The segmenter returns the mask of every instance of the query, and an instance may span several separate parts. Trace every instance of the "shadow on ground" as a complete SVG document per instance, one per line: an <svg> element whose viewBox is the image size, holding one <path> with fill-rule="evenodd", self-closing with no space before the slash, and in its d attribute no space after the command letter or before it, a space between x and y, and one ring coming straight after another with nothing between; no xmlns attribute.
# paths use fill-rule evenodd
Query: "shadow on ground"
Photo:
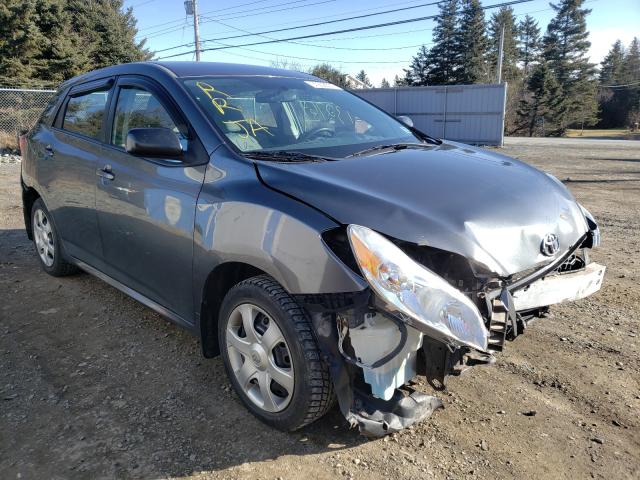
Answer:
<svg viewBox="0 0 640 480"><path fill-rule="evenodd" d="M62 278L52 278L40 270L31 244L22 230L0 230L0 285L8 298L1 307L0 345L3 354L0 376L2 403L1 430L12 435L3 435L0 444L0 468L6 479L20 474L28 479L45 467L55 477L126 477L153 478L219 470L243 464L349 448L366 442L355 429L350 431L336 406L320 421L292 434L279 432L261 423L246 410L229 385L220 358L209 360L202 358L198 340L113 288L86 274Z"/></svg>

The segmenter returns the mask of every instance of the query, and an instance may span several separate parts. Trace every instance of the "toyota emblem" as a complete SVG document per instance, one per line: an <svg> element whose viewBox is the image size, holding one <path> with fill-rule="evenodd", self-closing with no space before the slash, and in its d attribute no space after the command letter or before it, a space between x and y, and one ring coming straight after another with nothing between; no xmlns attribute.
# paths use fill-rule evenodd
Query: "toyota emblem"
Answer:
<svg viewBox="0 0 640 480"><path fill-rule="evenodd" d="M559 250L560 245L559 244L559 239L557 235L552 233L549 233L544 236L541 243L540 249L542 254L546 256L552 256L556 254Z"/></svg>

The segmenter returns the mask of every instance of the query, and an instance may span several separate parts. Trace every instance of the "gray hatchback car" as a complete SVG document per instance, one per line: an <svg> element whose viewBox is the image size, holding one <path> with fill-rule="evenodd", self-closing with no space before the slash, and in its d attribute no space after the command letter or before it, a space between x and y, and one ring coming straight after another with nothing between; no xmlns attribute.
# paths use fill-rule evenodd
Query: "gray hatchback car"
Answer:
<svg viewBox="0 0 640 480"><path fill-rule="evenodd" d="M432 138L414 128L408 118L394 118L349 92L308 74L268 68L228 64L179 62L125 64L92 72L64 82L35 127L21 138L24 218L44 271L58 277L81 269L93 274L201 337L204 357L221 355L232 385L249 410L265 422L282 430L294 430L321 417L336 399L347 421L367 435L381 435L402 429L426 417L442 403L435 397L413 389L409 381L422 374L436 390L444 388L446 377L477 365L490 365L507 340L519 336L531 320L544 315L550 305L591 295L601 287L605 268L589 261L587 251L599 243L599 230L593 218L557 179L517 160L474 147Z"/></svg>

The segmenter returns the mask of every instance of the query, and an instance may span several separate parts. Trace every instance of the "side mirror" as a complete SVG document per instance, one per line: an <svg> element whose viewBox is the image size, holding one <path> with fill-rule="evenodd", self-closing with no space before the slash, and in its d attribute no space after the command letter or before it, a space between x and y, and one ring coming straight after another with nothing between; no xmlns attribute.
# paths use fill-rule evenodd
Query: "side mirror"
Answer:
<svg viewBox="0 0 640 480"><path fill-rule="evenodd" d="M407 126L411 128L415 127L414 126L414 124L411 118L407 116L403 115L395 117L398 119L396 120L398 120Z"/></svg>
<svg viewBox="0 0 640 480"><path fill-rule="evenodd" d="M183 150L179 138L171 129L165 128L134 128L129 130L127 135L125 147L127 152L134 155L172 158L181 157Z"/></svg>

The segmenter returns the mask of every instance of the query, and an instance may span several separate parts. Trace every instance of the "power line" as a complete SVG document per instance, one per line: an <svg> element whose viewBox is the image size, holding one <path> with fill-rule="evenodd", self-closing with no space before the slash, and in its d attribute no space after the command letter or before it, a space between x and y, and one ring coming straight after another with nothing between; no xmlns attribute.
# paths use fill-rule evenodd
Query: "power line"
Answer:
<svg viewBox="0 0 640 480"><path fill-rule="evenodd" d="M232 9L241 8L241 7L258 3L263 3L271 0L259 0L255 1L249 2L241 4L235 6L218 9L205 12L203 13L210 13L224 11ZM139 29L139 31L143 31L153 29L160 26L163 26L175 23L179 23L183 20L181 18L153 25L152 25Z"/></svg>
<svg viewBox="0 0 640 480"><path fill-rule="evenodd" d="M388 33L378 33L371 35L363 35L347 37L342 37L326 39L321 39L313 40L316 42L335 42L337 41L358 39L375 38L386 36L397 36L411 33L426 32L433 31L433 28L426 29L422 28L420 29L416 29L399 31ZM514 17L521 17L530 14L555 10L552 8L544 8L546 9L541 9L513 14ZM601 0L586 0L585 4L597 2ZM314 46L321 47L311 43L305 43L306 46Z"/></svg>
<svg viewBox="0 0 640 480"><path fill-rule="evenodd" d="M338 19L308 24L300 26L289 27L265 31L249 34L238 35L212 39L205 39L201 42L216 42L220 40L225 40L248 37L249 36L258 36L266 34L276 33L319 26L353 20L391 13L395 13L415 8L421 8L427 6L437 5L447 0L438 0L440 1L431 2L413 6L394 9L378 12L365 14ZM178 48L191 46L191 43L174 46L156 51L156 53L160 53ZM422 19L429 18L435 18L436 16L431 17L422 17ZM414 18L408 21L416 21Z"/></svg>
<svg viewBox="0 0 640 480"><path fill-rule="evenodd" d="M378 60L364 61L351 61L343 60L337 61L328 59L324 59L296 56L288 55L285 57L298 60L306 60L318 62L329 63L335 63L358 64L392 64L407 63L411 61L409 60L383 61ZM275 54L258 50L243 47L229 46L230 47L265 55L269 55L274 56Z"/></svg>
<svg viewBox="0 0 640 480"><path fill-rule="evenodd" d="M157 1L155 0L147 0L129 6L129 8L135 8Z"/></svg>
<svg viewBox="0 0 640 480"><path fill-rule="evenodd" d="M341 50L372 51L382 51L394 49L416 48L422 46L428 46L434 44L432 42L415 45L399 47L381 48L362 49L347 47L341 47L317 45L299 42L286 42L301 45L313 47ZM357 39L386 36L395 36L406 33L411 33L429 31L434 29L417 29L400 32L395 32L384 34L380 34L365 36L347 37L343 37L336 39L331 39L315 40L322 42L353 39ZM310 60L319 62L340 63L407 63L410 61L384 62L355 62L349 61L320 59L287 55L283 55L282 58L301 60ZM240 47L238 49L266 55L277 58L281 58L280 54ZM268 59L238 54L234 52L234 55L249 59L267 62ZM527 14L553 10L552 8L524 12L520 14L514 14L515 17L522 16ZM218 21L215 22L238 31L248 32L246 30ZM584 3L591 3L599 0L590 0ZM214 42L224 45L222 42Z"/></svg>
<svg viewBox="0 0 640 480"><path fill-rule="evenodd" d="M419 47L424 44L418 44L396 47L374 48L365 48L343 47L320 45L316 45L308 43L292 41L286 41L285 43L319 48L339 50L362 51L381 51L400 50ZM253 33L238 27L233 26L217 20L213 20L217 23L232 29L250 34L252 36L257 36L271 40L279 40L279 39L259 34ZM267 52L263 52L266 54L271 54ZM218 44L222 42L214 42Z"/></svg>
<svg viewBox="0 0 640 480"><path fill-rule="evenodd" d="M379 7L360 9L343 12L339 14L328 15L319 17L315 16L314 20L339 17L342 15L354 13L369 12L385 7L380 5ZM200 13L205 15L208 14L219 13L223 11L229 10L256 3L262 3L270 0L260 0L225 8L207 11ZM171 24L180 23L182 19L181 18L175 20L147 26L138 30L138 33L144 31ZM307 18L296 20L297 21L284 22L272 25L273 26L289 25L303 23L310 20ZM400 2L398 5L420 2L422 0L409 0L411 1ZM281 4L271 5L272 6L260 7L263 8L272 8ZM234 14L239 12L230 12L227 14Z"/></svg>
<svg viewBox="0 0 640 480"><path fill-rule="evenodd" d="M261 15L301 8L305 8L310 6L335 2L336 0L326 0L313 3L305 3L302 5L292 6L290 5L311 1L309 0L295 0L277 4L271 6L263 7L257 10L272 8L278 6L287 6L286 8L282 8L265 11L257 11L253 9L229 13L237 16L225 16L221 19L229 19L244 18ZM163 29L149 34L148 38L160 36L173 32L175 28L173 29ZM255 13L245 14L247 12L253 12ZM242 14L244 15L235 15L237 14Z"/></svg>
<svg viewBox="0 0 640 480"><path fill-rule="evenodd" d="M360 35L356 36L321 39L314 40L314 42L333 42L345 40L355 40L371 38L376 38L388 36L397 36L411 33L426 32L433 31L433 28L421 28L419 29L406 30L387 33L378 33L371 35ZM555 10L552 8L546 8L544 9L540 9L513 14L514 17L521 17L530 14ZM312 43L288 42L286 43L294 43L307 46L322 48L345 49L353 50L348 47L326 47ZM249 33L255 36L263 36L258 33L254 33L217 21L216 22L227 26L233 30L238 30ZM583 3L594 3L601 0L588 0ZM192 43L188 44L183 45L191 47ZM218 39L210 39L209 41L214 41ZM218 40L223 40L227 38L221 38ZM382 49L371 49L377 51ZM333 15L329 17L334 17L337 15ZM288 22L292 24L296 22ZM177 47L171 47L172 49ZM159 53L157 50L155 53Z"/></svg>
<svg viewBox="0 0 640 480"><path fill-rule="evenodd" d="M351 32L360 31L417 22L421 21L434 19L439 17L439 15L431 15L429 16L419 17L415 18L358 27L314 34L303 35L289 38L272 40L267 40L231 46L211 47L202 49L201 51L213 51L226 49L284 42L286 41L306 39ZM531 2L535 0L512 0L514 1L490 5L481 7L482 10L486 10L500 7ZM192 53L192 50L157 58L160 60L179 56ZM260 34L267 33L272 32L260 32ZM222 40L217 39L212 41ZM204 42L209 40L202 40Z"/></svg>
<svg viewBox="0 0 640 480"><path fill-rule="evenodd" d="M234 58L237 57L263 62L269 62L273 59L266 58L262 58L254 56L247 55L234 52L233 54ZM309 69L316 63L300 63L298 66ZM380 62L374 62L376 63L367 67L367 69L376 70L376 65ZM344 62L340 61L330 61L335 64L339 65ZM276 55L272 54L268 54L276 57L276 59L281 58ZM283 56L284 59L288 59L291 57ZM386 64L385 66L381 66L381 68L387 68ZM325 60L315 60L318 61L327 61ZM241 50L246 50L245 48Z"/></svg>

